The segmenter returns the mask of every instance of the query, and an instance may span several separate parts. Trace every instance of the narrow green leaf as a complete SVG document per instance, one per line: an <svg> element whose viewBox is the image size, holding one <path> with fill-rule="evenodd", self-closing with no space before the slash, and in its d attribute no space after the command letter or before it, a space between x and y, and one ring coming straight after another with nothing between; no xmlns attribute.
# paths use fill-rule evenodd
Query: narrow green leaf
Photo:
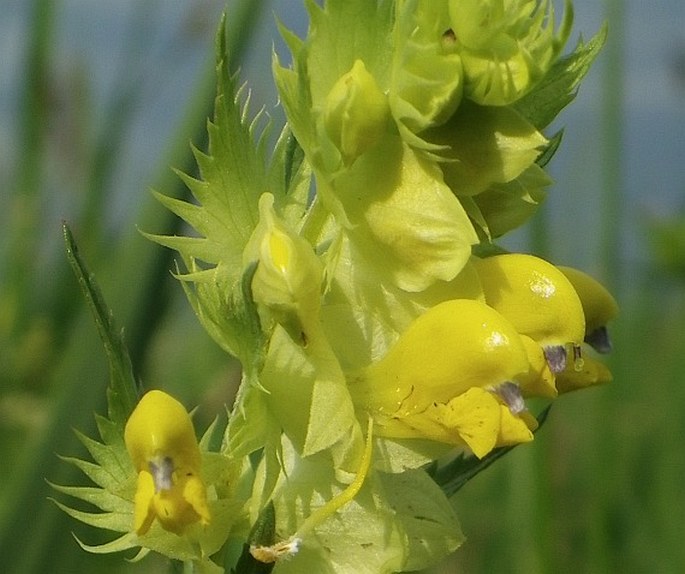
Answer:
<svg viewBox="0 0 685 574"><path fill-rule="evenodd" d="M110 369L110 381L107 391L109 418L122 429L137 402L139 389L134 376L130 358L124 340L122 331L117 327L111 312L107 306L97 284L87 268L79 253L71 231L65 222L62 229L66 246L67 256L92 313L100 336L105 347Z"/></svg>

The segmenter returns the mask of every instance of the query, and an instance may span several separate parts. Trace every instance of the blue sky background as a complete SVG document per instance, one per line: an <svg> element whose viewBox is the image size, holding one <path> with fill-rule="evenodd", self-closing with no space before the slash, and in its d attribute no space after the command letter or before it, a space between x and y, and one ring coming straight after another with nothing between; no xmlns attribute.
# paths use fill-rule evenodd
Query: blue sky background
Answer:
<svg viewBox="0 0 685 574"><path fill-rule="evenodd" d="M224 3L213 0L178 2L122 0L65 0L54 3L57 22L52 66L54 105L65 111L55 127L64 141L63 157L54 157L49 185L55 186L54 203L46 207L47 219L62 220L76 202L60 187L70 182L74 154L83 148L70 148L79 121L73 110L84 110L90 119L89 132L93 138L110 108L112 97L124 77L139 95L131 128L127 134L126 154L117 161L118 187L111 198L110 226L128 218L139 194L145 192L192 91L194 82L206 72L211 56L213 33ZM622 110L622 231L625 249L623 259L626 267L642 266L648 256L645 246L645 221L649 218L685 212L685 3L680 0L657 0L650 3L631 0L624 2L624 33L610 22L610 42L620 41L624 49L622 90L612 96ZM601 186L604 81L608 58L603 54L583 85L577 99L561 116L555 127L566 126L564 142L550 169L557 183L551 190L549 201L557 260L590 268L597 263L597 236L602 197ZM17 114L31 3L23 0L0 0L0 179L7 184L19 151L16 144ZM275 24L275 16L302 35L306 30L306 21L300 1L273 0L262 17L260 33L254 37L242 74L252 88L254 107L263 106L280 122L270 70L272 46L282 50ZM576 0L573 43L580 34L589 39L606 19L606 3L593 0ZM508 240L516 247L525 246L525 230Z"/></svg>

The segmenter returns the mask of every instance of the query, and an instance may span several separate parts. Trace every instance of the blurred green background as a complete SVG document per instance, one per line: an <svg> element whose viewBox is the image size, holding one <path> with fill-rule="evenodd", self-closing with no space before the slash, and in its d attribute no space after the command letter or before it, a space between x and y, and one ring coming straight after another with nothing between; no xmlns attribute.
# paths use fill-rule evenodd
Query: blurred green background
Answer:
<svg viewBox="0 0 685 574"><path fill-rule="evenodd" d="M176 197L187 193L169 166L193 173L189 142L201 147L214 96L213 37L224 2L212 0L177 2L130 0L0 0L0 460L0 571L9 573L166 572L168 564L152 557L135 566L120 556L92 556L80 550L71 533L92 544L108 538L67 518L47 498L53 495L44 479L68 485L82 480L56 454L86 456L71 428L95 435L92 412L103 413L107 368L104 352L64 253L60 221L66 220L126 335L135 369L145 386L170 389L189 405L200 403L199 424L204 426L232 395L239 368L215 346L199 326L170 272L173 255L143 239L137 229L173 234L179 224L151 198L150 187ZM565 127L564 142L550 169L556 180L548 202L530 225L506 240L507 245L585 269L608 283L620 299L622 314L612 329L616 349L610 360L615 383L560 398L534 444L520 447L463 488L455 498L468 540L455 556L432 573L539 572L685 572L685 131L685 3L679 0L649 2L576 0L576 33L588 38L608 19L610 40L571 107L563 112L556 127ZM227 9L234 67L251 86L254 111L264 106L278 127L282 121L270 75L271 47L283 52L274 24L274 14L302 36L307 28L300 1L230 0Z"/></svg>

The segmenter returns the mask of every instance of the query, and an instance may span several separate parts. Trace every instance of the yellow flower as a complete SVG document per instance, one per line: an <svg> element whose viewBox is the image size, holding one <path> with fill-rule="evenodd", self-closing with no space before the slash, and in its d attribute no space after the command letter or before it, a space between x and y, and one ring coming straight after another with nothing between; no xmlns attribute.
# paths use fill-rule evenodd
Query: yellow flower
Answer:
<svg viewBox="0 0 685 574"><path fill-rule="evenodd" d="M377 435L395 438L424 438L454 445L466 445L480 458L497 446L533 440L531 431L537 424L527 413L518 380L528 375L530 368L527 351L513 325L495 310L477 300L457 299L438 304L416 319L381 360L368 366L350 382L350 390L356 405L374 416L377 426Z"/></svg>
<svg viewBox="0 0 685 574"><path fill-rule="evenodd" d="M615 299L607 289L595 279L582 271L571 267L559 266L558 268L569 280L577 292L581 302L585 316L586 327L584 340L597 351L601 353L608 353L612 348L607 329L607 323L616 318L619 312L618 304Z"/></svg>
<svg viewBox="0 0 685 574"><path fill-rule="evenodd" d="M564 371L558 374L556 378L556 386L560 394L596 385L610 383L613 379L611 372L604 364L591 357L586 356L583 360L581 369L568 368Z"/></svg>
<svg viewBox="0 0 685 574"><path fill-rule="evenodd" d="M134 514L134 529L139 536L147 532L156 518L165 530L181 535L186 527L197 522L206 525L210 523L210 513L207 504L205 486L200 475L201 456L190 417L181 403L162 391L154 390L144 395L130 417L125 428L125 444L138 475Z"/></svg>
<svg viewBox="0 0 685 574"><path fill-rule="evenodd" d="M574 361L579 359L580 345L583 341L585 332L585 317L582 304L572 284L560 270L546 260L527 254L509 253L480 259L475 258L474 263L481 280L486 302L510 321L518 333L528 336L542 346L551 370L555 373L563 371L567 363L567 348L571 347Z"/></svg>

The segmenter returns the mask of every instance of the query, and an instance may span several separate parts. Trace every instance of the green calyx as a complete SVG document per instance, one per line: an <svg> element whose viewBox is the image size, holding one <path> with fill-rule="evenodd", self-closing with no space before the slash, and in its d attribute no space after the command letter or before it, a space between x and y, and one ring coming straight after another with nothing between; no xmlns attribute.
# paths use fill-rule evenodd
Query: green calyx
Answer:
<svg viewBox="0 0 685 574"><path fill-rule="evenodd" d="M481 105L504 105L511 104L533 88L548 71L568 38L572 21L572 11L567 3L559 34L555 36L553 32L554 11L549 1L525 0L449 0L450 21L463 63L465 82L464 92L468 98Z"/></svg>
<svg viewBox="0 0 685 574"><path fill-rule="evenodd" d="M345 74L336 82L326 98L323 119L325 131L341 154L344 164L349 165L359 156L376 144L385 133L390 111L387 98L382 92L373 77L367 70L362 60L357 59L350 71Z"/></svg>

